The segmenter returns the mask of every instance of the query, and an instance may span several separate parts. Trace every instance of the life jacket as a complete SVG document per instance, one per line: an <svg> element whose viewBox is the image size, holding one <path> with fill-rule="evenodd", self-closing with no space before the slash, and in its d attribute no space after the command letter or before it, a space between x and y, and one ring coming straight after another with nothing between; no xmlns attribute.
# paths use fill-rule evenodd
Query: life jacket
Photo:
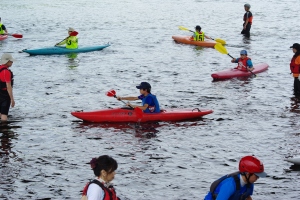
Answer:
<svg viewBox="0 0 300 200"><path fill-rule="evenodd" d="M4 24L0 23L0 34L4 34L6 32L2 29L2 25Z"/></svg>
<svg viewBox="0 0 300 200"><path fill-rule="evenodd" d="M66 40L66 48L69 49L77 49L78 47L78 38L75 36L69 36Z"/></svg>
<svg viewBox="0 0 300 200"><path fill-rule="evenodd" d="M142 99L142 104L143 106L146 102L146 99L150 97L153 99L155 105L153 106L148 105L148 107L145 111L144 109L144 113L159 113L160 111L160 107L157 99L155 95L153 95L150 93Z"/></svg>
<svg viewBox="0 0 300 200"><path fill-rule="evenodd" d="M248 71L247 68L247 61L252 59L248 57L244 58L246 59L241 60L241 58L239 59L237 69L241 70L242 71Z"/></svg>
<svg viewBox="0 0 300 200"><path fill-rule="evenodd" d="M82 196L81 200L88 200L87 197L87 193L89 185L93 183L97 184L100 188L101 187L104 192L104 196L103 200L120 200L116 195L116 193L114 187L112 185L108 187L108 188L103 185L102 183L97 180L93 180L93 181L88 182L85 186L82 192Z"/></svg>
<svg viewBox="0 0 300 200"><path fill-rule="evenodd" d="M195 32L194 33L194 41L204 41L204 32L203 31L199 33L197 31Z"/></svg>
<svg viewBox="0 0 300 200"><path fill-rule="evenodd" d="M300 65L296 64L295 62L296 58L293 57L291 61L290 66L291 74L292 72L294 77L298 77L300 72Z"/></svg>
<svg viewBox="0 0 300 200"><path fill-rule="evenodd" d="M249 18L248 16L248 23L250 23L252 25L253 16L251 12L249 11L248 11L244 14L243 21L246 21L247 19L247 13L249 17L250 16Z"/></svg>
<svg viewBox="0 0 300 200"><path fill-rule="evenodd" d="M251 194L251 184L247 184L247 190L243 193L241 195L240 190L241 188L239 174L240 176L240 172L234 172L236 173L229 174L224 176L217 180L212 183L210 188L210 192L212 195L212 199L215 200L217 197L219 195L214 193L215 190L222 181L226 179L231 177L234 179L236 187L236 191L232 194L228 200L246 200Z"/></svg>
<svg viewBox="0 0 300 200"><path fill-rule="evenodd" d="M8 70L11 74L11 85L13 88L13 81L14 83L13 75L12 71L7 68L8 67L5 67L1 68L0 69L0 74L1 76L1 72L4 70ZM0 79L0 89L3 90L7 90L6 82L2 82ZM1 67L4 65L0 65L0 67Z"/></svg>

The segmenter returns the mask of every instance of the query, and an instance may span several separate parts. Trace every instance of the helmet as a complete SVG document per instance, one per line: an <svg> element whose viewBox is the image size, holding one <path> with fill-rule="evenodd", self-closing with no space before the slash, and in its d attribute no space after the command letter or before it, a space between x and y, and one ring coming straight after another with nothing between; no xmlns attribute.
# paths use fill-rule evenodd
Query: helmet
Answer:
<svg viewBox="0 0 300 200"><path fill-rule="evenodd" d="M201 28L198 24L195 28L195 29L200 31L201 29Z"/></svg>
<svg viewBox="0 0 300 200"><path fill-rule="evenodd" d="M264 166L262 162L260 160L253 156L246 156L242 158L241 159L239 163L239 170L241 173L245 173L246 172L254 174L258 176L258 177L262 177L262 178L267 176L267 175L264 171Z"/></svg>
<svg viewBox="0 0 300 200"><path fill-rule="evenodd" d="M247 3L243 6L246 7L251 8L250 4Z"/></svg>
<svg viewBox="0 0 300 200"><path fill-rule="evenodd" d="M245 50L241 50L240 54L243 55L247 55L247 51Z"/></svg>

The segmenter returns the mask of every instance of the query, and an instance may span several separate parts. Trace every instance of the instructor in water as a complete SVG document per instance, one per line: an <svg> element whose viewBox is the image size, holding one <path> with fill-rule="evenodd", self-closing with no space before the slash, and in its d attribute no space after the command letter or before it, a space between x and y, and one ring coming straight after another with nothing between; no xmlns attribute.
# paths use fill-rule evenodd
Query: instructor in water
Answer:
<svg viewBox="0 0 300 200"><path fill-rule="evenodd" d="M151 85L147 82L141 82L140 85L136 86L136 88L140 90L140 93L141 95L137 97L122 97L118 96L117 99L120 100L126 100L131 101L138 100L142 100L142 106L134 105L133 105L129 103L127 105L133 108L139 107L144 113L159 113L160 111L160 107L157 99L155 95L151 94Z"/></svg>

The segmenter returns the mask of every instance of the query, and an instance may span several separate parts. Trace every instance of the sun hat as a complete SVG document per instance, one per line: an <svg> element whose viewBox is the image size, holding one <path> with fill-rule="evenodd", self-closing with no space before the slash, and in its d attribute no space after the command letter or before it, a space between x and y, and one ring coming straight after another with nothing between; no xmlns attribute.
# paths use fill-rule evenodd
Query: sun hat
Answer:
<svg viewBox="0 0 300 200"><path fill-rule="evenodd" d="M69 26L68 32L72 32L76 30L75 29L70 27Z"/></svg>
<svg viewBox="0 0 300 200"><path fill-rule="evenodd" d="M140 85L136 86L137 89L150 89L151 87L151 85L147 82L141 82Z"/></svg>
<svg viewBox="0 0 300 200"><path fill-rule="evenodd" d="M9 61L10 61L14 62L15 60L12 56L12 55L8 53L4 53L1 58L0 63L1 64L5 64Z"/></svg>

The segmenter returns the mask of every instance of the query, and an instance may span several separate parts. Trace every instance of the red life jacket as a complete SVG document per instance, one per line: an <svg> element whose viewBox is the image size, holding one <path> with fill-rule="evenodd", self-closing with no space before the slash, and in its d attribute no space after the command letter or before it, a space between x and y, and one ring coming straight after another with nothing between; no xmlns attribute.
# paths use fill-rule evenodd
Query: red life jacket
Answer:
<svg viewBox="0 0 300 200"><path fill-rule="evenodd" d="M11 76L11 85L13 88L13 74L11 70L6 67L4 66L6 65L0 65L0 75L3 70L8 70L10 72ZM5 82L2 82L0 79L0 89L4 90L8 90L7 89L6 87L7 87Z"/></svg>
<svg viewBox="0 0 300 200"><path fill-rule="evenodd" d="M247 11L244 15L243 20L246 21L247 19L247 13L249 17L248 16L248 21L251 25L252 24L253 16L251 12L249 11Z"/></svg>
<svg viewBox="0 0 300 200"><path fill-rule="evenodd" d="M299 74L300 72L300 65L297 65L295 62L296 58L293 57L291 61L290 66L291 73L295 74Z"/></svg>
<svg viewBox="0 0 300 200"><path fill-rule="evenodd" d="M241 70L242 71L248 71L246 67L247 67L247 61L252 59L248 57L244 58L246 59L241 60L241 58L239 59L237 69Z"/></svg>
<svg viewBox="0 0 300 200"><path fill-rule="evenodd" d="M95 183L96 184L100 187L101 187L104 192L104 196L103 200L120 200L116 195L116 193L114 187L112 185L108 187L108 188L103 185L102 183L97 180L93 180L93 181L88 182L85 186L82 192L82 196L86 196L87 194L88 188L91 183Z"/></svg>

